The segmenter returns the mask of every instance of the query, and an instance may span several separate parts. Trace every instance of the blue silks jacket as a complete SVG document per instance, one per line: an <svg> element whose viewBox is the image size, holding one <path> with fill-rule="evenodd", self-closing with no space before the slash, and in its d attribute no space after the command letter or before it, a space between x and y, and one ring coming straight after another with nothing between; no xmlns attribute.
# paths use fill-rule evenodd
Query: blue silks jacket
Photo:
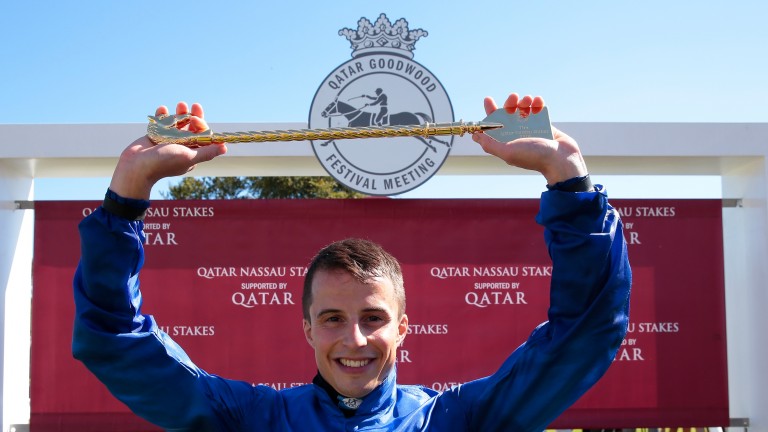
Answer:
<svg viewBox="0 0 768 432"><path fill-rule="evenodd" d="M353 417L346 418L325 390L313 384L278 391L268 387L222 378L199 369L167 334L160 330L152 316L142 315L139 273L144 261L142 222L125 220L100 208L80 223L82 257L73 282L76 311L72 352L119 399L138 415L167 430L192 431L537 431L543 429L596 382L611 364L627 330L631 274L619 215L608 203L606 194L599 186L596 192L569 193L554 190L543 192L537 222L545 226L545 238L553 264L548 321L535 328L527 341L516 349L495 374L439 392L425 387L396 385L396 369L363 402Z"/></svg>

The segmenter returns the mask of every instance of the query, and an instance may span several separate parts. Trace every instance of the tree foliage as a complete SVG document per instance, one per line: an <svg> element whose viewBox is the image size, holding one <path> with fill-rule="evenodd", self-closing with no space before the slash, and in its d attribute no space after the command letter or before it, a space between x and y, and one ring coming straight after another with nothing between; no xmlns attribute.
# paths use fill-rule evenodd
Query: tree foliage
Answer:
<svg viewBox="0 0 768 432"><path fill-rule="evenodd" d="M281 198L361 198L367 195L348 189L331 177L307 176L303 177L202 177L198 178L190 177L183 178L178 184L170 186L168 192L160 192L165 199L237 199L260 198L266 199Z"/></svg>

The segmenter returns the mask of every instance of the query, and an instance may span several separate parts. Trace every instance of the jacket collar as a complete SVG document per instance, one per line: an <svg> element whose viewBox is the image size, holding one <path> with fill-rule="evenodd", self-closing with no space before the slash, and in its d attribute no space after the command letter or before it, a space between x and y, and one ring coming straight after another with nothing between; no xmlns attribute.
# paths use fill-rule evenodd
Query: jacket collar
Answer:
<svg viewBox="0 0 768 432"><path fill-rule="evenodd" d="M313 384L315 385L316 393L320 393L321 399L331 404L341 411L347 417L351 417L355 415L361 415L368 416L375 413L389 408L394 405L396 397L396 367L393 367L386 379L370 393L361 399L347 398L339 393L318 373L313 380ZM353 406L357 406L356 410Z"/></svg>

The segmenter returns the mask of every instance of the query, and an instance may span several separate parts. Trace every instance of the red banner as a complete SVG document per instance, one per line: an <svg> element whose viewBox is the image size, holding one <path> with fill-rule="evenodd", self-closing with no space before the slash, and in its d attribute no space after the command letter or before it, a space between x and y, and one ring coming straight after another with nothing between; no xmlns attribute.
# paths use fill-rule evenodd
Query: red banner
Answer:
<svg viewBox="0 0 768 432"><path fill-rule="evenodd" d="M399 354L399 382L441 389L492 373L546 316L551 266L543 240L543 229L534 222L539 200L363 200L155 201L146 220L146 264L141 277L145 312L155 316L159 325L181 345L201 368L226 377L283 388L310 382L316 371L315 360L301 330L301 291L307 263L320 247L344 237L364 237L378 242L402 261L408 298L409 334ZM558 428L609 428L728 425L728 412L721 201L717 200L612 200L623 216L633 272L633 287L630 330L612 367L601 381L551 426ZM157 430L132 415L70 354L74 311L71 282L79 256L78 222L98 206L99 202L37 202L33 275L31 394L31 421L35 431L94 430Z"/></svg>

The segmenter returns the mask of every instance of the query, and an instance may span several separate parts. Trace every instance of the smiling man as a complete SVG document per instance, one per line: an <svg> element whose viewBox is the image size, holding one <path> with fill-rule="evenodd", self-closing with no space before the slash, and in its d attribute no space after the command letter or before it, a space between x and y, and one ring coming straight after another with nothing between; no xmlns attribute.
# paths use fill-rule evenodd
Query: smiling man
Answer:
<svg viewBox="0 0 768 432"><path fill-rule="evenodd" d="M545 227L545 239L552 261L548 321L535 328L526 342L499 340L510 347L511 354L495 373L441 392L421 386L397 384L396 352L407 332L406 300L400 263L378 245L362 239L346 239L327 246L314 257L307 271L303 295L303 335L314 350L318 373L311 384L280 390L212 375L196 366L151 316L142 314L139 276L144 260L144 218L152 186L162 178L186 173L195 165L226 153L223 143L193 149L174 144L153 145L146 136L137 140L122 152L103 205L80 223L82 257L74 279L75 317L73 352L115 396L140 416L157 425L175 431L541 431L594 384L610 366L627 330L631 273L619 215L608 202L604 189L591 183L579 147L573 139L554 128L554 139L522 138L504 144L480 132L472 136L485 151L512 165L541 172L548 183L536 221ZM542 109L542 99L511 94L503 106L509 111ZM189 122L178 126L196 132L207 130L201 105L194 104ZM494 101L487 97L484 107L489 114L498 108ZM191 113L186 103L177 104L176 115ZM159 107L156 114L168 114L166 107Z"/></svg>
<svg viewBox="0 0 768 432"><path fill-rule="evenodd" d="M408 329L402 273L398 261L375 243L359 239L349 239L329 245L319 252L310 265L305 280L303 298L304 330L307 340L314 349L319 372L313 382L327 391L348 416L362 404L362 399L382 384L394 369L398 347L404 339Z"/></svg>

